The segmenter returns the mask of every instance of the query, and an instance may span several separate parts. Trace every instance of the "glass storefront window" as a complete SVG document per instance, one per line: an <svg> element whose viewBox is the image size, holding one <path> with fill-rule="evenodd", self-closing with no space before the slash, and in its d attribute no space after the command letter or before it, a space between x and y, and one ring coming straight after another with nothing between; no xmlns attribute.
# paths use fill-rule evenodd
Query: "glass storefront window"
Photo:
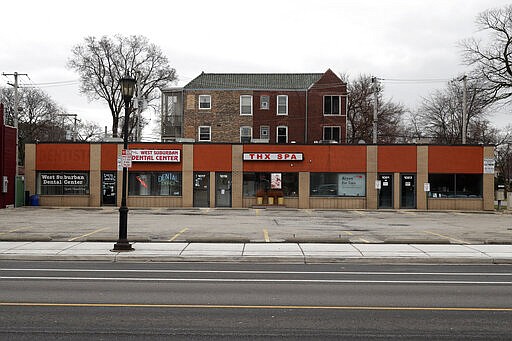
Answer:
<svg viewBox="0 0 512 341"><path fill-rule="evenodd" d="M37 173L37 194L44 195L89 195L89 173L85 172L78 172L68 171L64 172L48 171L41 171Z"/></svg>
<svg viewBox="0 0 512 341"><path fill-rule="evenodd" d="M271 191L282 191L282 195L286 197L298 197L299 190L298 179L298 173L277 173L281 175L281 189L273 189L271 185L272 175L274 173L258 172L254 173L243 173L243 197L252 197L260 195L266 196Z"/></svg>
<svg viewBox="0 0 512 341"><path fill-rule="evenodd" d="M429 197L434 198L482 198L483 190L482 174L429 174L429 178L430 188Z"/></svg>
<svg viewBox="0 0 512 341"><path fill-rule="evenodd" d="M366 179L365 174L361 173L310 173L310 196L328 196L351 197L364 197L366 194Z"/></svg>
<svg viewBox="0 0 512 341"><path fill-rule="evenodd" d="M138 172L129 172L128 189L128 195L133 196L181 196L182 190L182 174L179 172Z"/></svg>

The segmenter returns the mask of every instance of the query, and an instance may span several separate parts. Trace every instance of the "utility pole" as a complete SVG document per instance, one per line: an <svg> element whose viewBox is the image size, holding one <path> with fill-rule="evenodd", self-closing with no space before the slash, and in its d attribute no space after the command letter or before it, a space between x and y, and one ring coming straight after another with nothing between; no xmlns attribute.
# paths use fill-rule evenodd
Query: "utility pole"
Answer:
<svg viewBox="0 0 512 341"><path fill-rule="evenodd" d="M377 144L377 106L378 98L377 85L378 85L376 77L372 77L371 81L372 81L373 86L374 98L373 117L373 144Z"/></svg>
<svg viewBox="0 0 512 341"><path fill-rule="evenodd" d="M462 144L466 144L467 132L467 75L462 76L463 86L463 100L462 106L463 104L462 113L463 114L462 121Z"/></svg>
<svg viewBox="0 0 512 341"><path fill-rule="evenodd" d="M73 139L74 143L76 141L77 133L77 114L57 114L57 116L59 116L63 117L63 122L62 126L64 127L64 117L74 117L74 122L73 135Z"/></svg>

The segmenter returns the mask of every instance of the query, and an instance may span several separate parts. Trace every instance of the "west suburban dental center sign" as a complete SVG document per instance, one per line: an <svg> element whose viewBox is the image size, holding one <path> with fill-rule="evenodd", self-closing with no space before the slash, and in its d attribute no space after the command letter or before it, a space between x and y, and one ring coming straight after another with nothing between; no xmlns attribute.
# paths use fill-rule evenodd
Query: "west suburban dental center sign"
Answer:
<svg viewBox="0 0 512 341"><path fill-rule="evenodd" d="M180 162L180 150L138 150L134 149L129 151L131 158L132 162Z"/></svg>
<svg viewBox="0 0 512 341"><path fill-rule="evenodd" d="M249 153L243 153L243 160L246 161L303 161L303 153L261 153L251 152Z"/></svg>

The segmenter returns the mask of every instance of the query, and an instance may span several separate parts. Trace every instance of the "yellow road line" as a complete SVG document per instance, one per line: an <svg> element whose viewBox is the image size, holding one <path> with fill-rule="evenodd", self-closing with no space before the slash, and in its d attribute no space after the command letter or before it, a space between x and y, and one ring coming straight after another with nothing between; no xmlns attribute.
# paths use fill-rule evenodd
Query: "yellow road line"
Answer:
<svg viewBox="0 0 512 341"><path fill-rule="evenodd" d="M422 231L425 233L437 236L451 240L458 242L462 244L469 244L471 243L462 240L451 237L436 233L429 231Z"/></svg>
<svg viewBox="0 0 512 341"><path fill-rule="evenodd" d="M89 233L76 237L69 239L67 240L70 241L74 241L78 239L86 237L101 231L108 229L108 227L106 227L104 228L98 229Z"/></svg>
<svg viewBox="0 0 512 341"><path fill-rule="evenodd" d="M23 228L18 228L16 229L10 230L6 232L0 233L0 235L2 235L14 232L25 229Z"/></svg>
<svg viewBox="0 0 512 341"><path fill-rule="evenodd" d="M348 235L353 235L353 233L349 231L340 231L347 234Z"/></svg>
<svg viewBox="0 0 512 341"><path fill-rule="evenodd" d="M25 307L121 307L144 308L186 308L215 309L307 309L330 310L353 310L408 311L458 311L491 312L512 312L512 307L409 307L387 306L330 306L298 305L221 305L199 304L134 304L112 303L66 303L10 302L0 302L0 306Z"/></svg>
<svg viewBox="0 0 512 341"><path fill-rule="evenodd" d="M269 239L268 231L267 229L263 229L263 233L265 241L265 242L269 243L267 242L270 242L270 237Z"/></svg>
<svg viewBox="0 0 512 341"><path fill-rule="evenodd" d="M188 228L184 228L177 233L170 239L167 241L174 241L176 239L182 234L188 230Z"/></svg>

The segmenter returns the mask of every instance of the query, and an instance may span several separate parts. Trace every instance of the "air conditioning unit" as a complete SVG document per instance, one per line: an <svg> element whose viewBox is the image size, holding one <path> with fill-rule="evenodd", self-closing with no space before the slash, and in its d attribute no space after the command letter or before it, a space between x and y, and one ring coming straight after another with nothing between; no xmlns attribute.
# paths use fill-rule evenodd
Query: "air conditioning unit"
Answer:
<svg viewBox="0 0 512 341"><path fill-rule="evenodd" d="M269 103L267 102L261 102L261 109L269 109Z"/></svg>

